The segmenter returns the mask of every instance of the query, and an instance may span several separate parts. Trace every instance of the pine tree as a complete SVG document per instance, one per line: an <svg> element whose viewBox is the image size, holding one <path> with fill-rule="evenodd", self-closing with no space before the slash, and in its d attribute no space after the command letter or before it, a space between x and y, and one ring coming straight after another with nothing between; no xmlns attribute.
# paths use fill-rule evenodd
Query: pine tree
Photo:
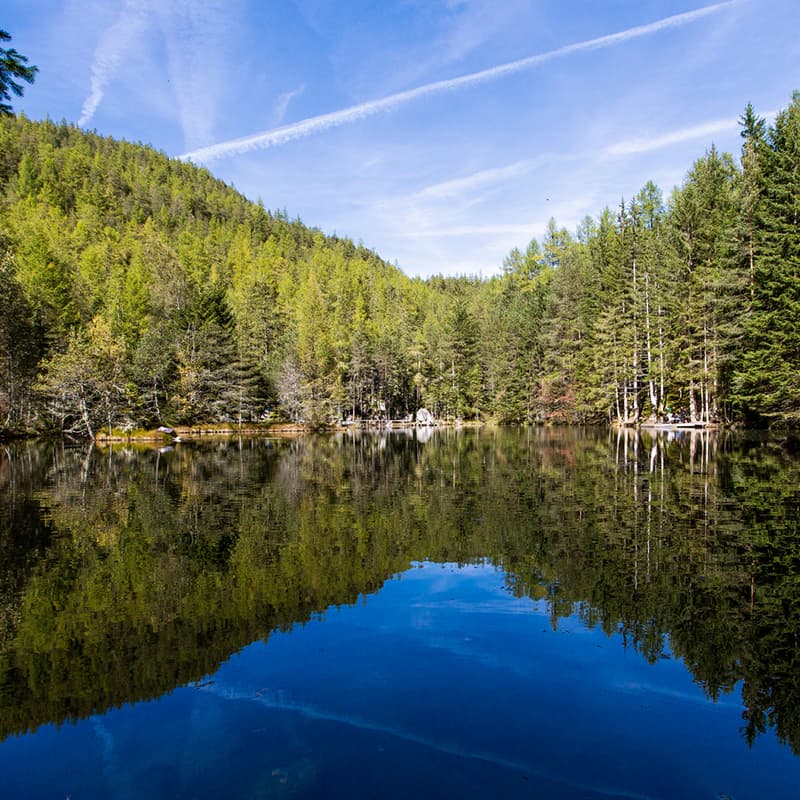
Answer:
<svg viewBox="0 0 800 800"><path fill-rule="evenodd" d="M447 340L447 374L446 381L449 387L448 401L448 410L458 418L473 417L481 402L481 379L478 358L478 325L464 298L458 297L455 302L450 315L446 332Z"/></svg>
<svg viewBox="0 0 800 800"><path fill-rule="evenodd" d="M582 316L583 294L588 287L583 284L586 272L583 262L585 254L565 229L557 230L552 219L545 240L545 259L552 272L545 316L542 324L543 372L538 403L542 411L552 418L567 421L574 418L576 407L578 358L587 334L585 322Z"/></svg>
<svg viewBox="0 0 800 800"><path fill-rule="evenodd" d="M28 58L22 55L12 48L6 48L0 47L0 116L13 114L12 109L9 103L12 93L18 97L23 95L23 86L17 81L20 80L32 85L39 68L32 65L28 67ZM0 30L0 42L10 42L12 37L5 30Z"/></svg>
<svg viewBox="0 0 800 800"><path fill-rule="evenodd" d="M680 264L679 282L684 288L684 298L678 306L678 323L675 329L678 361L676 368L676 377L688 400L690 418L707 422L717 418L724 398L721 394L720 375L720 362L723 345L720 339L720 323L723 310L719 302L720 288L726 285L729 247L735 220L734 187L736 169L730 156L719 153L713 146L705 157L696 161L684 185L673 198L670 220Z"/></svg>
<svg viewBox="0 0 800 800"><path fill-rule="evenodd" d="M797 323L800 313L800 94L796 92L789 107L778 114L774 126L770 127L762 144L756 144L755 156L758 163L761 192L756 204L757 210L754 237L754 268L751 317L746 322L746 348L735 383L737 398L748 412L772 420L797 422L800 418L800 329Z"/></svg>
<svg viewBox="0 0 800 800"><path fill-rule="evenodd" d="M740 121L742 138L741 169L735 177L733 199L736 211L731 229L726 262L717 290L718 316L720 399L725 418L732 419L741 409L736 407L741 404L734 387L740 373L746 346L746 325L752 314L755 289L756 238L758 224L758 212L762 197L762 182L760 164L760 153L765 144L766 122L755 114L752 105L748 104Z"/></svg>
<svg viewBox="0 0 800 800"><path fill-rule="evenodd" d="M624 384L624 347L626 336L626 305L625 301L627 285L622 267L622 249L619 232L612 211L606 207L600 216L595 229L587 244L592 269L597 278L597 290L599 297L599 308L592 330L592 347L587 357L586 383L582 388L582 399L591 411L622 423L626 418Z"/></svg>
<svg viewBox="0 0 800 800"><path fill-rule="evenodd" d="M177 381L171 403L177 421L188 423L200 421L237 421L240 408L240 393L244 389L237 379L242 376L237 370L238 361L233 329L233 319L221 285L212 285L201 294L194 305L183 316L183 329L176 355Z"/></svg>

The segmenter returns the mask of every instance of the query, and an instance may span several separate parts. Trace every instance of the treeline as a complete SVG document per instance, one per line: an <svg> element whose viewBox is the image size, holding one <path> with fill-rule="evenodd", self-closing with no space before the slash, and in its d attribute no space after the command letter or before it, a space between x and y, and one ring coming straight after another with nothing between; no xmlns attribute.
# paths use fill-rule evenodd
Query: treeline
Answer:
<svg viewBox="0 0 800 800"><path fill-rule="evenodd" d="M544 238L509 254L498 277L410 279L361 245L326 235L248 201L202 169L167 158L148 148L84 133L71 125L7 117L0 124L0 430L55 430L93 436L100 428L261 419L276 414L315 425L351 418L401 417L425 405L441 418L492 418L504 422L616 420L627 424L680 411L693 420L797 423L800 419L800 279L800 94L770 127L748 107L742 118L743 145L740 163L712 147L692 168L667 202L651 182L632 199L585 220L574 235L552 222Z"/></svg>
<svg viewBox="0 0 800 800"><path fill-rule="evenodd" d="M741 165L713 147L696 162L667 202L651 181L632 199L583 222L575 236L551 223L542 243L532 242L525 253L513 251L505 262L505 274L482 288L497 319L484 361L492 411L502 418L518 420L535 415L569 421L604 418L626 424L679 413L694 421L743 421L753 424L800 422L800 184L800 94L769 128L748 106L741 119L742 146Z"/></svg>

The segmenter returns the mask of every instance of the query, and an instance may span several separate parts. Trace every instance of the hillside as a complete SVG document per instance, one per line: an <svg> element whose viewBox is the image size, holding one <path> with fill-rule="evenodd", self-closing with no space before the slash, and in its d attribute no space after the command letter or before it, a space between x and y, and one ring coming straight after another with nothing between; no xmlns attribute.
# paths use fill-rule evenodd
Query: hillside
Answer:
<svg viewBox="0 0 800 800"><path fill-rule="evenodd" d="M398 406L410 403L409 389L397 363L408 344L401 337L417 327L427 293L373 253L262 209L204 171L141 146L87 134L71 126L9 118L0 122L1 225L3 321L2 415L9 426L55 426L66 431L90 433L111 419L115 425L256 418L282 401L288 415L328 414L348 402L343 379L334 398L324 383L332 371L348 371L348 388L357 388L357 411L379 395ZM391 387L387 394L377 375L377 368ZM357 350L344 363L342 349Z"/></svg>

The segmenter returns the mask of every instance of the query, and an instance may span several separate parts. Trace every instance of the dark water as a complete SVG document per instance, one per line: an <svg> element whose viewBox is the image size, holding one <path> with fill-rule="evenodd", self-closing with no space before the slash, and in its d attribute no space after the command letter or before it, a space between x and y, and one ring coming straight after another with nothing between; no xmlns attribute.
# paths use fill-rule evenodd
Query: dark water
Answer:
<svg viewBox="0 0 800 800"><path fill-rule="evenodd" d="M182 443L167 453L145 448L104 450L24 444L0 450L0 797L5 798L429 798L798 798L800 791L800 461L792 441L726 434L641 435L572 430L435 432L428 441L405 435Z"/></svg>

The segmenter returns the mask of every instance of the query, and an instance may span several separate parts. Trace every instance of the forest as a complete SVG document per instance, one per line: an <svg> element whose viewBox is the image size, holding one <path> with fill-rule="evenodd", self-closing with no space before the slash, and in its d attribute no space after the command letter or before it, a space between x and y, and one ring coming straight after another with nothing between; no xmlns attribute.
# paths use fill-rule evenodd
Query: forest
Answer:
<svg viewBox="0 0 800 800"><path fill-rule="evenodd" d="M630 425L678 413L693 421L767 426L800 424L800 92L770 125L747 106L741 118L742 149L737 159L710 146L667 198L653 182L570 232L551 220L544 237L508 254L496 276L482 280L471 276L412 279L361 244L324 233L250 201L200 167L173 159L144 145L111 140L70 125L7 115L0 122L0 435L54 432L90 438L107 429L131 430L162 425L287 419L317 428L352 420L401 418L425 406L439 419L529 423L614 423Z"/></svg>

